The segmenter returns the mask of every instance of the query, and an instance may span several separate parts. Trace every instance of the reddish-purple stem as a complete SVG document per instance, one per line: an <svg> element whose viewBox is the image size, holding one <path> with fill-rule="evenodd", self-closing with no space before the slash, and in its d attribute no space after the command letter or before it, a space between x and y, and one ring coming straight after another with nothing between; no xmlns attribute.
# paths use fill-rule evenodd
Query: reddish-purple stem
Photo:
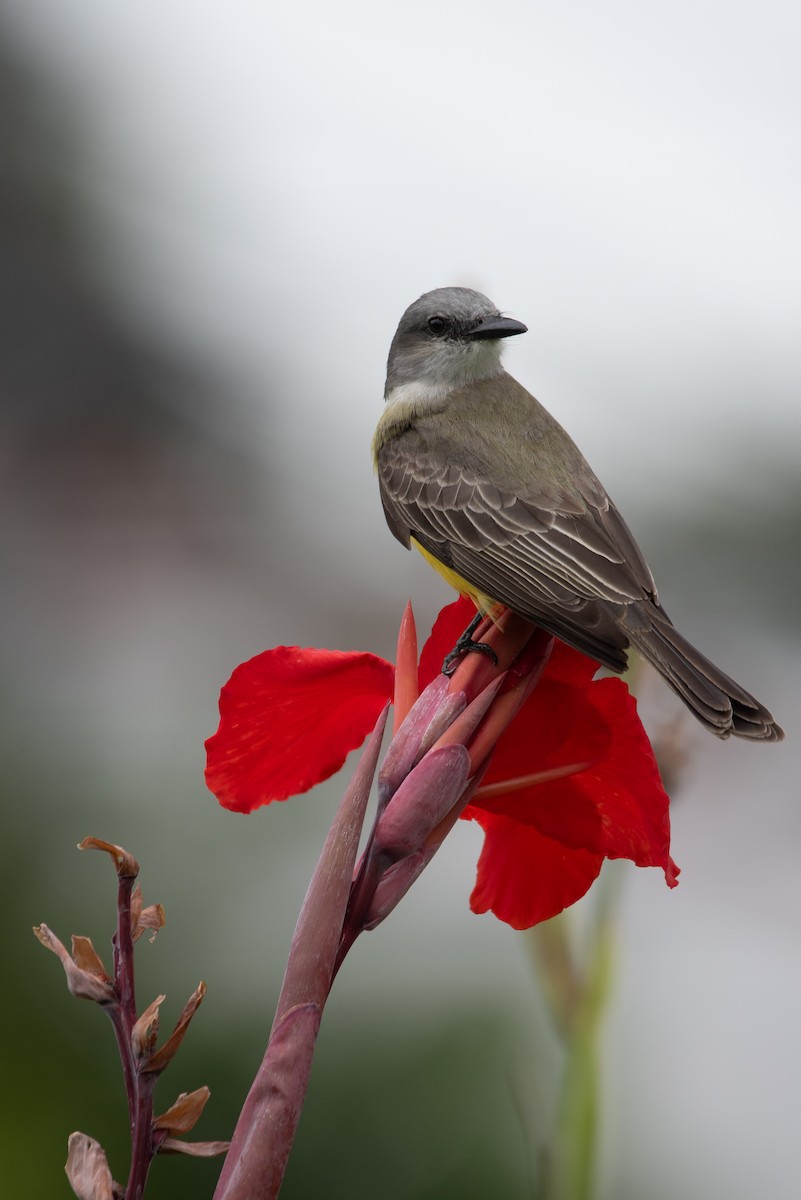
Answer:
<svg viewBox="0 0 801 1200"><path fill-rule="evenodd" d="M135 878L128 876L120 876L118 884L117 926L113 939L113 959L114 983L120 1000L120 1004L127 1028L132 1029L136 1019L133 939L131 923L131 899Z"/></svg>
<svg viewBox="0 0 801 1200"><path fill-rule="evenodd" d="M128 1104L131 1136L131 1164L125 1191L125 1200L142 1200L150 1167L157 1148L153 1137L154 1091L158 1075L141 1072L132 1044L132 1031L137 1018L135 992L134 949L131 910L131 900L135 876L120 875L118 884L117 923L113 941L113 982L119 1001L106 1007L111 1020L121 1059Z"/></svg>
<svg viewBox="0 0 801 1200"><path fill-rule="evenodd" d="M273 1200L278 1195L306 1093L316 1037L331 984L357 850L389 707L382 713L334 819L316 867L296 926L269 1044L239 1118L215 1193L215 1200Z"/></svg>

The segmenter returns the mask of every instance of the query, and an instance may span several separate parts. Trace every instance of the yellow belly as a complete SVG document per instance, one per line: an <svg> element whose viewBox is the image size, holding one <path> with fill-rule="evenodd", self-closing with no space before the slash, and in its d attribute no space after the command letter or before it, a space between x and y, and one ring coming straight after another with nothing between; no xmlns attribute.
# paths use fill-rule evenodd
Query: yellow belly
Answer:
<svg viewBox="0 0 801 1200"><path fill-rule="evenodd" d="M489 616L494 620L503 607L496 601L482 592L455 571L441 562L412 537L411 542L433 569L455 590L471 599L479 611Z"/></svg>

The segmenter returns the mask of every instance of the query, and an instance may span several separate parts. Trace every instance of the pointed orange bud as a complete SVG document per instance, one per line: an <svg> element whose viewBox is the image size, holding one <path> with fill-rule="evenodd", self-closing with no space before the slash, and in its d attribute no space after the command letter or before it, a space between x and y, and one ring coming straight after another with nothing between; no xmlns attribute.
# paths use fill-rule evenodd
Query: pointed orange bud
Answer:
<svg viewBox="0 0 801 1200"><path fill-rule="evenodd" d="M411 602L408 602L403 615L398 636L393 701L393 734L397 733L406 716L419 695L418 674L418 648L416 628Z"/></svg>

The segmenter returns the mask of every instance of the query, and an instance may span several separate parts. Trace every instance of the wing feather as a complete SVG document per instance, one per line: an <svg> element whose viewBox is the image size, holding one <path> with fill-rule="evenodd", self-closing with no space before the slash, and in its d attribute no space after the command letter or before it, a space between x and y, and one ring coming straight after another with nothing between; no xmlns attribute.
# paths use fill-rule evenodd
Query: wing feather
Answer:
<svg viewBox="0 0 801 1200"><path fill-rule="evenodd" d="M428 551L482 591L618 670L625 664L625 639L610 608L655 597L653 578L621 517L599 486L590 499L567 494L552 486L539 489L535 482L522 494L516 494L480 477L477 472L438 461L428 453L410 454L401 437L385 443L378 456L379 483L390 529L406 546L413 535Z"/></svg>

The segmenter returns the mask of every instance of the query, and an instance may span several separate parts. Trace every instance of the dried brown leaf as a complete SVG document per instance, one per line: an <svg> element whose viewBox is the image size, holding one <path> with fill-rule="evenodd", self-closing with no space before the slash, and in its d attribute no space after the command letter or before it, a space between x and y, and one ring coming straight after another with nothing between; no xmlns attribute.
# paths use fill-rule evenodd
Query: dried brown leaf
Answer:
<svg viewBox="0 0 801 1200"><path fill-rule="evenodd" d="M68 1157L64 1168L70 1184L78 1200L114 1200L115 1186L107 1161L105 1153L99 1143L87 1135L76 1131L68 1137Z"/></svg>
<svg viewBox="0 0 801 1200"><path fill-rule="evenodd" d="M161 904L154 904L142 909L138 916L137 922L133 932L134 942L148 930L152 931L150 941L154 941L158 930L164 926L166 919L164 910Z"/></svg>
<svg viewBox="0 0 801 1200"><path fill-rule="evenodd" d="M108 974L101 959L95 950L90 939L79 935L72 935L72 956L78 967L109 983L111 978Z"/></svg>
<svg viewBox="0 0 801 1200"><path fill-rule="evenodd" d="M148 1058L154 1050L159 1028L159 1010L165 999L165 995L159 995L144 1011L134 1024L131 1035L131 1041L134 1052L140 1060Z"/></svg>
<svg viewBox="0 0 801 1200"><path fill-rule="evenodd" d="M131 931L134 941L136 937L136 930L141 912L143 907L143 897L141 885L137 882L132 890L130 902Z"/></svg>
<svg viewBox="0 0 801 1200"><path fill-rule="evenodd" d="M102 850L110 855L114 861L118 876L122 878L135 878L139 873L139 864L133 856L119 846L94 837L86 837L77 847L82 850L89 849Z"/></svg>
<svg viewBox="0 0 801 1200"><path fill-rule="evenodd" d="M186 1033L190 1022L206 993L206 984L201 981L186 1003L172 1033L166 1041L141 1068L145 1071L156 1073L163 1071L177 1051Z"/></svg>
<svg viewBox="0 0 801 1200"><path fill-rule="evenodd" d="M107 1004L116 1000L116 995L110 983L87 970L83 969L75 962L61 942L45 924L32 929L40 942L59 957L66 974L68 987L71 993L78 998L85 998L101 1004Z"/></svg>
<svg viewBox="0 0 801 1200"><path fill-rule="evenodd" d="M205 1086L189 1094L181 1093L175 1103L164 1113L154 1119L153 1124L153 1129L166 1130L172 1134L183 1134L189 1132L196 1124L210 1096L210 1089Z"/></svg>
<svg viewBox="0 0 801 1200"><path fill-rule="evenodd" d="M164 926L166 918L163 907L159 904L144 907L141 885L137 883L133 889L130 902L132 939L135 943L147 930L152 930L151 943L155 938L157 931Z"/></svg>
<svg viewBox="0 0 801 1200"><path fill-rule="evenodd" d="M159 1147L159 1153L176 1154L181 1154L199 1157L211 1157L226 1153L230 1146L230 1142L226 1141L194 1142L186 1142L168 1136Z"/></svg>

